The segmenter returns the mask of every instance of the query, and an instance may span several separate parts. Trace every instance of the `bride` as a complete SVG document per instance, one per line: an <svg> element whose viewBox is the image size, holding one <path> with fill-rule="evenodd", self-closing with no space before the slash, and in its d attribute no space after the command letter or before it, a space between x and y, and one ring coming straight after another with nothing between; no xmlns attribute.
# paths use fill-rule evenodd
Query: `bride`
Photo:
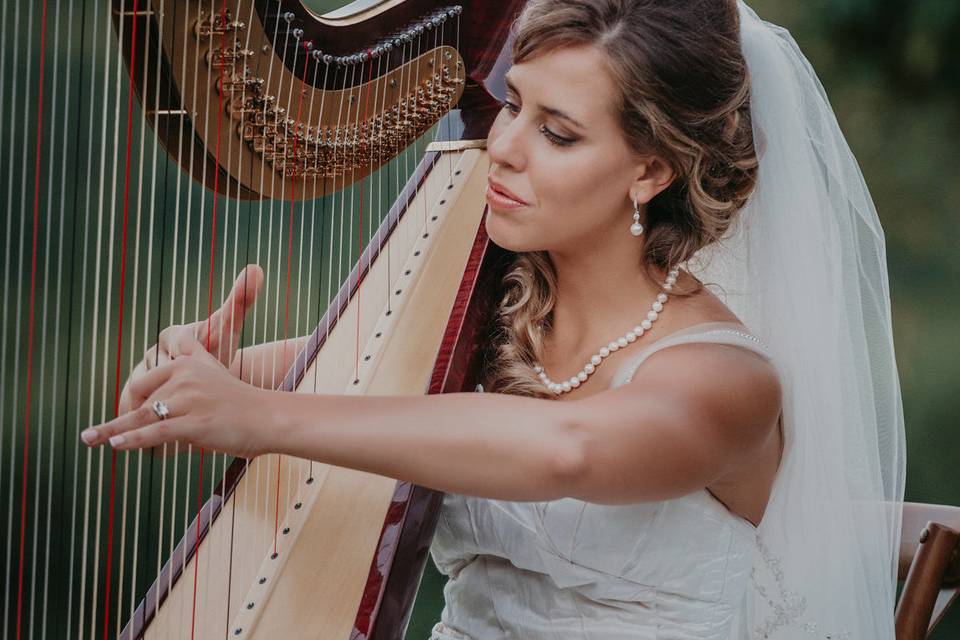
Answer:
<svg viewBox="0 0 960 640"><path fill-rule="evenodd" d="M517 254L504 283L484 393L405 398L287 395L246 384L271 375L233 376L233 354L219 361L204 350L207 321L169 328L128 382L123 403L133 411L81 434L85 443L128 450L179 440L247 457L274 451L390 476L447 492L431 553L447 580L443 613L431 636L438 640L510 638L891 638L905 457L902 408L893 349L883 234L871 199L817 77L787 31L761 20L741 0L532 0L517 21L504 105L489 134L488 230L491 240ZM224 324L250 307L263 276L253 265L241 277L217 318ZM257 354L273 354L278 345L259 345Z"/></svg>

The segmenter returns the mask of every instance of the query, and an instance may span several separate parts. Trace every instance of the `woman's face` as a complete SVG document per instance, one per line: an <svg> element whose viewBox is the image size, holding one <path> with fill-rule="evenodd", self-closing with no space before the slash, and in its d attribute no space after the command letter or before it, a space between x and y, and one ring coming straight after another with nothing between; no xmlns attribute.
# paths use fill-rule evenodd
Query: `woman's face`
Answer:
<svg viewBox="0 0 960 640"><path fill-rule="evenodd" d="M512 251L542 250L568 252L602 245L612 233L628 236L632 217L631 189L636 193L637 178L644 175L647 164L630 151L616 115L618 94L600 53L590 45L553 50L513 66L506 76L508 89L505 104L489 131L487 146L490 159L487 230L493 242Z"/></svg>

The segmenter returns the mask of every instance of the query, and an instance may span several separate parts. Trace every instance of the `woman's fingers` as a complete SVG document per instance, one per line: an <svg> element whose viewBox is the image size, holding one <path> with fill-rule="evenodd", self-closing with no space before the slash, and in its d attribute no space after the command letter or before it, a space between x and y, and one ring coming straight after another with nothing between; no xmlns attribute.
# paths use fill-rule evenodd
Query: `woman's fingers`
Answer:
<svg viewBox="0 0 960 640"><path fill-rule="evenodd" d="M143 368L146 370L150 370L156 368L173 361L176 358L165 349L161 349L159 345L155 345L146 352L143 362Z"/></svg>
<svg viewBox="0 0 960 640"><path fill-rule="evenodd" d="M132 407L139 407L144 404L149 397L158 389L169 380L175 370L173 366L167 366L157 367L130 381L128 387Z"/></svg>
<svg viewBox="0 0 960 640"><path fill-rule="evenodd" d="M113 436L109 440L111 447L117 450L138 449L152 449L166 443L184 439L178 436L185 420L174 418L169 418L165 420L157 420ZM173 454L172 448L168 447L168 454Z"/></svg>
<svg viewBox="0 0 960 640"><path fill-rule="evenodd" d="M252 264L246 266L237 277L230 292L219 309L211 317L207 329L211 332L210 336L211 350L218 360L228 366L233 357L246 314L253 306L264 281L263 271L258 265ZM201 342L205 344L205 340L201 337Z"/></svg>
<svg viewBox="0 0 960 640"><path fill-rule="evenodd" d="M86 445L91 446L103 444L108 441L114 446L125 441L127 433L144 427L160 421L159 415L149 406L143 405L138 408L121 415L114 419L97 427L92 427L81 433L81 438Z"/></svg>

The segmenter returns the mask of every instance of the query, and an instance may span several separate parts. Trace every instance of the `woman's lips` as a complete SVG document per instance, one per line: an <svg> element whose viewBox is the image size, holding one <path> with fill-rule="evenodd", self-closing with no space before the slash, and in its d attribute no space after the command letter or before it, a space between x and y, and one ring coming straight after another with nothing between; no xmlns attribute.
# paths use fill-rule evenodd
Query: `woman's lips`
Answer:
<svg viewBox="0 0 960 640"><path fill-rule="evenodd" d="M509 209L519 209L528 205L514 196L508 191L493 181L489 181L486 193L486 198L489 205L494 208L502 210Z"/></svg>

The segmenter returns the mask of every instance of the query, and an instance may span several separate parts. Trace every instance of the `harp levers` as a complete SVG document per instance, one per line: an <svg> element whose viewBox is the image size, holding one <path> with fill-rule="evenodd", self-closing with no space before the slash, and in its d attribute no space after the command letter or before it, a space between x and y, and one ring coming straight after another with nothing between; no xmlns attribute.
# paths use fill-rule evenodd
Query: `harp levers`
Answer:
<svg viewBox="0 0 960 640"><path fill-rule="evenodd" d="M295 0L47 0L0 6L0 158L0 185L5 201L0 362L0 497L4 637L358 637L400 636L424 559L423 546L436 496L389 478L275 455L245 461L179 444L160 452L86 451L76 440L82 428L114 417L124 381L165 327L207 318L244 264L259 263L266 275L265 288L242 328L238 367L257 345L286 344L298 355L291 363L277 348L251 382L298 393L392 394L465 389L476 350L462 339L478 333L465 322L479 299L479 272L490 261L481 224L487 160L480 144L457 144L458 137L481 138L493 101L481 86L498 59L514 3L489 9L480 3L365 2L322 17Z"/></svg>

